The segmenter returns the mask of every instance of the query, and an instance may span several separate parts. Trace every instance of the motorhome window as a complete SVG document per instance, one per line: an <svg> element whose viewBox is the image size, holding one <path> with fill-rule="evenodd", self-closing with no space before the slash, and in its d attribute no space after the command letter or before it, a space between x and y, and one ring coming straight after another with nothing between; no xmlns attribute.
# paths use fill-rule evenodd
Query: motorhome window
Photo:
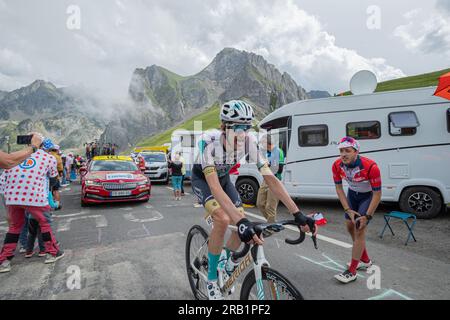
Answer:
<svg viewBox="0 0 450 320"><path fill-rule="evenodd" d="M309 125L307 126L301 126L298 128L299 146L303 147L322 146L328 146L328 125Z"/></svg>
<svg viewBox="0 0 450 320"><path fill-rule="evenodd" d="M388 119L389 117L389 130L390 134L394 136L409 135L413 135L417 132L417 128L420 124L416 115L414 111L406 111L404 112L398 112L390 113Z"/></svg>
<svg viewBox="0 0 450 320"><path fill-rule="evenodd" d="M268 130L286 127L288 127L288 124L290 117L281 117L283 118L278 118L270 121L261 125L261 128Z"/></svg>
<svg viewBox="0 0 450 320"><path fill-rule="evenodd" d="M447 109L447 130L450 134L450 109Z"/></svg>
<svg viewBox="0 0 450 320"><path fill-rule="evenodd" d="M183 135L185 136L181 136L181 146L185 148L193 148L195 145L195 139L194 135Z"/></svg>
<svg viewBox="0 0 450 320"><path fill-rule="evenodd" d="M376 139L380 138L381 134L381 126L380 122L376 121L366 121L362 122L354 122L346 124L346 135L360 140L369 139Z"/></svg>

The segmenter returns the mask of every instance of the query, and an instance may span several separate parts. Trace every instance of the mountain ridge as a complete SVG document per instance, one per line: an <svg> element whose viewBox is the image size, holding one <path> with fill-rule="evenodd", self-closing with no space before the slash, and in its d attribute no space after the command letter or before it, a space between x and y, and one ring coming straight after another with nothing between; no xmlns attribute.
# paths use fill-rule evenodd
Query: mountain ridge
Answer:
<svg viewBox="0 0 450 320"><path fill-rule="evenodd" d="M63 148L74 150L82 149L83 143L99 137L103 131L105 124L103 120L92 117L88 110L95 108L90 105L83 105L82 99L67 93L67 88L57 88L53 83L42 80L35 80L31 84L8 92L4 91L0 92L0 148L7 150L7 137L9 137L12 151L21 148L15 144L16 135L25 134L34 131L40 132L46 136L51 138Z"/></svg>
<svg viewBox="0 0 450 320"><path fill-rule="evenodd" d="M223 48L205 68L190 76L182 76L170 70L154 64L144 68L136 68L132 75L128 91L130 98L140 107L142 120L129 124L130 114L125 115L128 119L121 118L108 125L107 129L101 139L105 141L109 139L120 140L119 146L124 143L129 147L144 137L161 132L207 110L213 105L234 99L242 99L254 105L256 117L261 118L282 105L307 98L306 91L294 81L288 73L279 71L276 67L265 60L261 55L232 48ZM146 125L141 125L144 120Z"/></svg>

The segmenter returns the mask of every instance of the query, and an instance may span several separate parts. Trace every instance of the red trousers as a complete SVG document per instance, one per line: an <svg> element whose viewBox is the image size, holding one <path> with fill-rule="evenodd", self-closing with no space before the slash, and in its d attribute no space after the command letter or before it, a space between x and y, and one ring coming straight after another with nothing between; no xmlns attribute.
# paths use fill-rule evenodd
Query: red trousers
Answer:
<svg viewBox="0 0 450 320"><path fill-rule="evenodd" d="M14 256L14 252L15 252L21 231L25 223L25 211L31 214L38 222L41 229L42 237L45 244L46 252L55 256L59 250L59 249L51 229L50 225L44 215L44 212L48 212L50 209L49 205L45 207L25 206L11 205L7 207L10 222L9 225L9 229L5 237L4 244L0 254L0 264L7 259L11 260Z"/></svg>

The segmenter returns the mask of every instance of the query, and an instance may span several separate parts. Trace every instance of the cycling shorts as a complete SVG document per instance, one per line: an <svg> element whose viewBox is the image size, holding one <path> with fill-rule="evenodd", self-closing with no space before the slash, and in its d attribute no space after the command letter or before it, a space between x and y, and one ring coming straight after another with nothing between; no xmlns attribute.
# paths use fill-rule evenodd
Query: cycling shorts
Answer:
<svg viewBox="0 0 450 320"><path fill-rule="evenodd" d="M373 192L366 192L362 193L360 192L356 192L350 189L348 191L347 198L350 208L351 209L357 212L362 216L365 216L369 207L371 200L372 200ZM351 220L347 213L345 213L345 217L347 220Z"/></svg>
<svg viewBox="0 0 450 320"><path fill-rule="evenodd" d="M192 190L206 210L210 214L217 209L221 207L215 200L207 183L205 179L197 175L193 172L191 179ZM239 194L234 185L231 181L229 174L219 178L219 181L222 188L237 208L242 208L242 202Z"/></svg>

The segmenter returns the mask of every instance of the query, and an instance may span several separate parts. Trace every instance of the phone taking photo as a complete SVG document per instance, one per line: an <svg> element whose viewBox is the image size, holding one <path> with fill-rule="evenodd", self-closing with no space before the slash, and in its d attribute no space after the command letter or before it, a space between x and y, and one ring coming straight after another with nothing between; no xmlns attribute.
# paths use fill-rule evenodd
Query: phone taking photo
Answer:
<svg viewBox="0 0 450 320"><path fill-rule="evenodd" d="M18 135L17 138L17 144L20 145L27 145L31 144L31 142L33 135Z"/></svg>

